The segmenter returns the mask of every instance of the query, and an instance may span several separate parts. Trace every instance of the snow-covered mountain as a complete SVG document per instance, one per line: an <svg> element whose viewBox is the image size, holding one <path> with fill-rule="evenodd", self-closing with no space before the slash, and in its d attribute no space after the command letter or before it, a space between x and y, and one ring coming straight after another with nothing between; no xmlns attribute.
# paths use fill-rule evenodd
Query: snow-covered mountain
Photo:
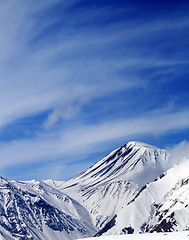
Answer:
<svg viewBox="0 0 189 240"><path fill-rule="evenodd" d="M0 180L0 239L6 239L13 240L11 239L28 240L39 239L43 240L62 239L74 239L93 235L96 231L85 208L77 202L66 195L40 181L36 180L25 182L20 182L8 181L2 178Z"/></svg>
<svg viewBox="0 0 189 240"><path fill-rule="evenodd" d="M42 182L37 180L23 182L7 181L1 177L0 184L0 233L1 239L17 239L21 240L34 239L75 239L96 236L135 233L189 230L189 159L178 159L176 166L171 166L170 161L171 158L169 153L156 147L144 143L136 142L130 142L115 150L85 171L68 182L48 180Z"/></svg>
<svg viewBox="0 0 189 240"><path fill-rule="evenodd" d="M101 229L109 221L117 214L117 212L136 197L146 183L150 182L159 176L164 170L164 168L168 160L168 155L165 150L162 150L144 143L136 142L130 142L125 145L117 149L102 159L84 172L78 176L72 179L60 187L61 191L65 192L84 205L87 210L91 213L94 225Z"/></svg>

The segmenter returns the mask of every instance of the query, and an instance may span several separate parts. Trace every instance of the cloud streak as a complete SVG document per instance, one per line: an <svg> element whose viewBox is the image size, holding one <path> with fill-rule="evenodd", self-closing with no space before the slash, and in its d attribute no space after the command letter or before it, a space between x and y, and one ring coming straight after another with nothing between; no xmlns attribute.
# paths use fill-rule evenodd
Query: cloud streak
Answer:
<svg viewBox="0 0 189 240"><path fill-rule="evenodd" d="M79 110L83 104L87 104L90 100L106 95L111 92L125 89L128 90L140 87L141 83L137 80L132 79L124 81L118 78L115 74L115 61L104 63L103 59L99 61L98 57L94 56L90 60L88 56L83 57L83 53L89 51L90 53L91 46L94 46L94 51L99 48L94 43L100 41L101 48L108 42L107 40L103 43L102 39L92 36L86 40L84 35L88 30L84 32L82 37L77 38L77 34L56 44L48 45L40 49L27 46L29 39L33 33L32 25L27 16L28 10L27 4L22 7L16 5L4 4L1 11L6 10L10 12L15 8L18 9L18 15L13 18L8 17L3 15L3 19L6 19L7 28L1 33L4 37L2 47L2 57L1 64L3 71L1 69L1 77L0 90L1 88L0 101L1 114L0 121L0 126L3 126L18 119L39 113L39 112L54 108L53 113L49 116L47 125L50 126L57 118L62 117L67 119L70 116L74 116L71 112ZM10 33L6 30L11 26L13 21L15 25ZM78 51L79 56L79 61L74 58ZM65 59L55 63L59 57ZM40 33L42 29L39 27L36 31ZM30 12L36 10L33 5ZM62 34L66 35L64 31L70 31L62 29ZM34 49L32 53L30 49ZM22 38L19 37L22 33ZM24 33L23 35L21 29Z"/></svg>
<svg viewBox="0 0 189 240"><path fill-rule="evenodd" d="M78 156L89 153L99 151L98 146L105 144L110 141L125 137L125 138L149 134L154 135L159 135L164 134L169 131L178 130L189 128L189 123L187 120L189 116L189 111L181 111L183 112L172 113L160 116L143 117L136 119L110 121L97 125L79 126L71 130L60 132L60 131L55 134L43 135L33 139L24 139L17 141L12 141L9 145L1 143L0 152L1 159L6 159L6 161L1 161L1 168L16 164L42 160L51 160L55 161L55 159L64 158L65 163L70 156Z"/></svg>

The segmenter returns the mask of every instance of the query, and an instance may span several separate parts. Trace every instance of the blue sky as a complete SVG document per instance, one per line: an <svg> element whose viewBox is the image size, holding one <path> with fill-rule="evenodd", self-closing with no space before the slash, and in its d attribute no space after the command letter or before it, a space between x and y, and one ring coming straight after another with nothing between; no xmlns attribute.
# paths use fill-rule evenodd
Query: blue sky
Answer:
<svg viewBox="0 0 189 240"><path fill-rule="evenodd" d="M189 18L189 1L154 1L68 0L41 0L36 3L32 0L20 0L18 1L0 1L0 8L0 151L0 175L9 179L22 180L51 178L57 180L66 180L83 170L116 148L131 140L142 141L163 148L169 148L182 145L189 149Z"/></svg>

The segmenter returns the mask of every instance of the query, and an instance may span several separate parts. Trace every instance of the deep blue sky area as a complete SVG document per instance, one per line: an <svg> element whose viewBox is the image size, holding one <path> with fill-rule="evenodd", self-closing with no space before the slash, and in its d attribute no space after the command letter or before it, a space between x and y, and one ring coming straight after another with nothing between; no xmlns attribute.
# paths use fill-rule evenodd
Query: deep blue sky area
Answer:
<svg viewBox="0 0 189 240"><path fill-rule="evenodd" d="M21 0L12 2L0 1L0 53L0 175L9 179L19 180L42 179L67 180L85 169L113 150L129 141L142 141L170 151L177 149L183 152L182 156L189 156L189 34L189 1L152 1L68 0L41 0L37 4L32 0Z"/></svg>

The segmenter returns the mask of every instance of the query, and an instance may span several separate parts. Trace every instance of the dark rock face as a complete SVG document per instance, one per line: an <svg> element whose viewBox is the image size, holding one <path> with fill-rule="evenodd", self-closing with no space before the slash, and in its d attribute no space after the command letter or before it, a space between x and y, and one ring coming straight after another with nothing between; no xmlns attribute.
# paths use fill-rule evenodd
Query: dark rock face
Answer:
<svg viewBox="0 0 189 240"><path fill-rule="evenodd" d="M126 227L122 229L122 232L125 234L133 234L134 232L134 228L133 228L129 226L130 227Z"/></svg>
<svg viewBox="0 0 189 240"><path fill-rule="evenodd" d="M153 232L169 232L174 231L174 228L173 227L177 225L176 222L176 220L174 218L174 211L172 214L165 219L164 219L158 224L151 228L153 229L150 230L151 234Z"/></svg>
<svg viewBox="0 0 189 240"><path fill-rule="evenodd" d="M95 236L96 237L103 235L102 234L106 232L114 226L116 222L116 219L117 215L115 215L112 219L112 220L107 223L104 228L99 231Z"/></svg>

